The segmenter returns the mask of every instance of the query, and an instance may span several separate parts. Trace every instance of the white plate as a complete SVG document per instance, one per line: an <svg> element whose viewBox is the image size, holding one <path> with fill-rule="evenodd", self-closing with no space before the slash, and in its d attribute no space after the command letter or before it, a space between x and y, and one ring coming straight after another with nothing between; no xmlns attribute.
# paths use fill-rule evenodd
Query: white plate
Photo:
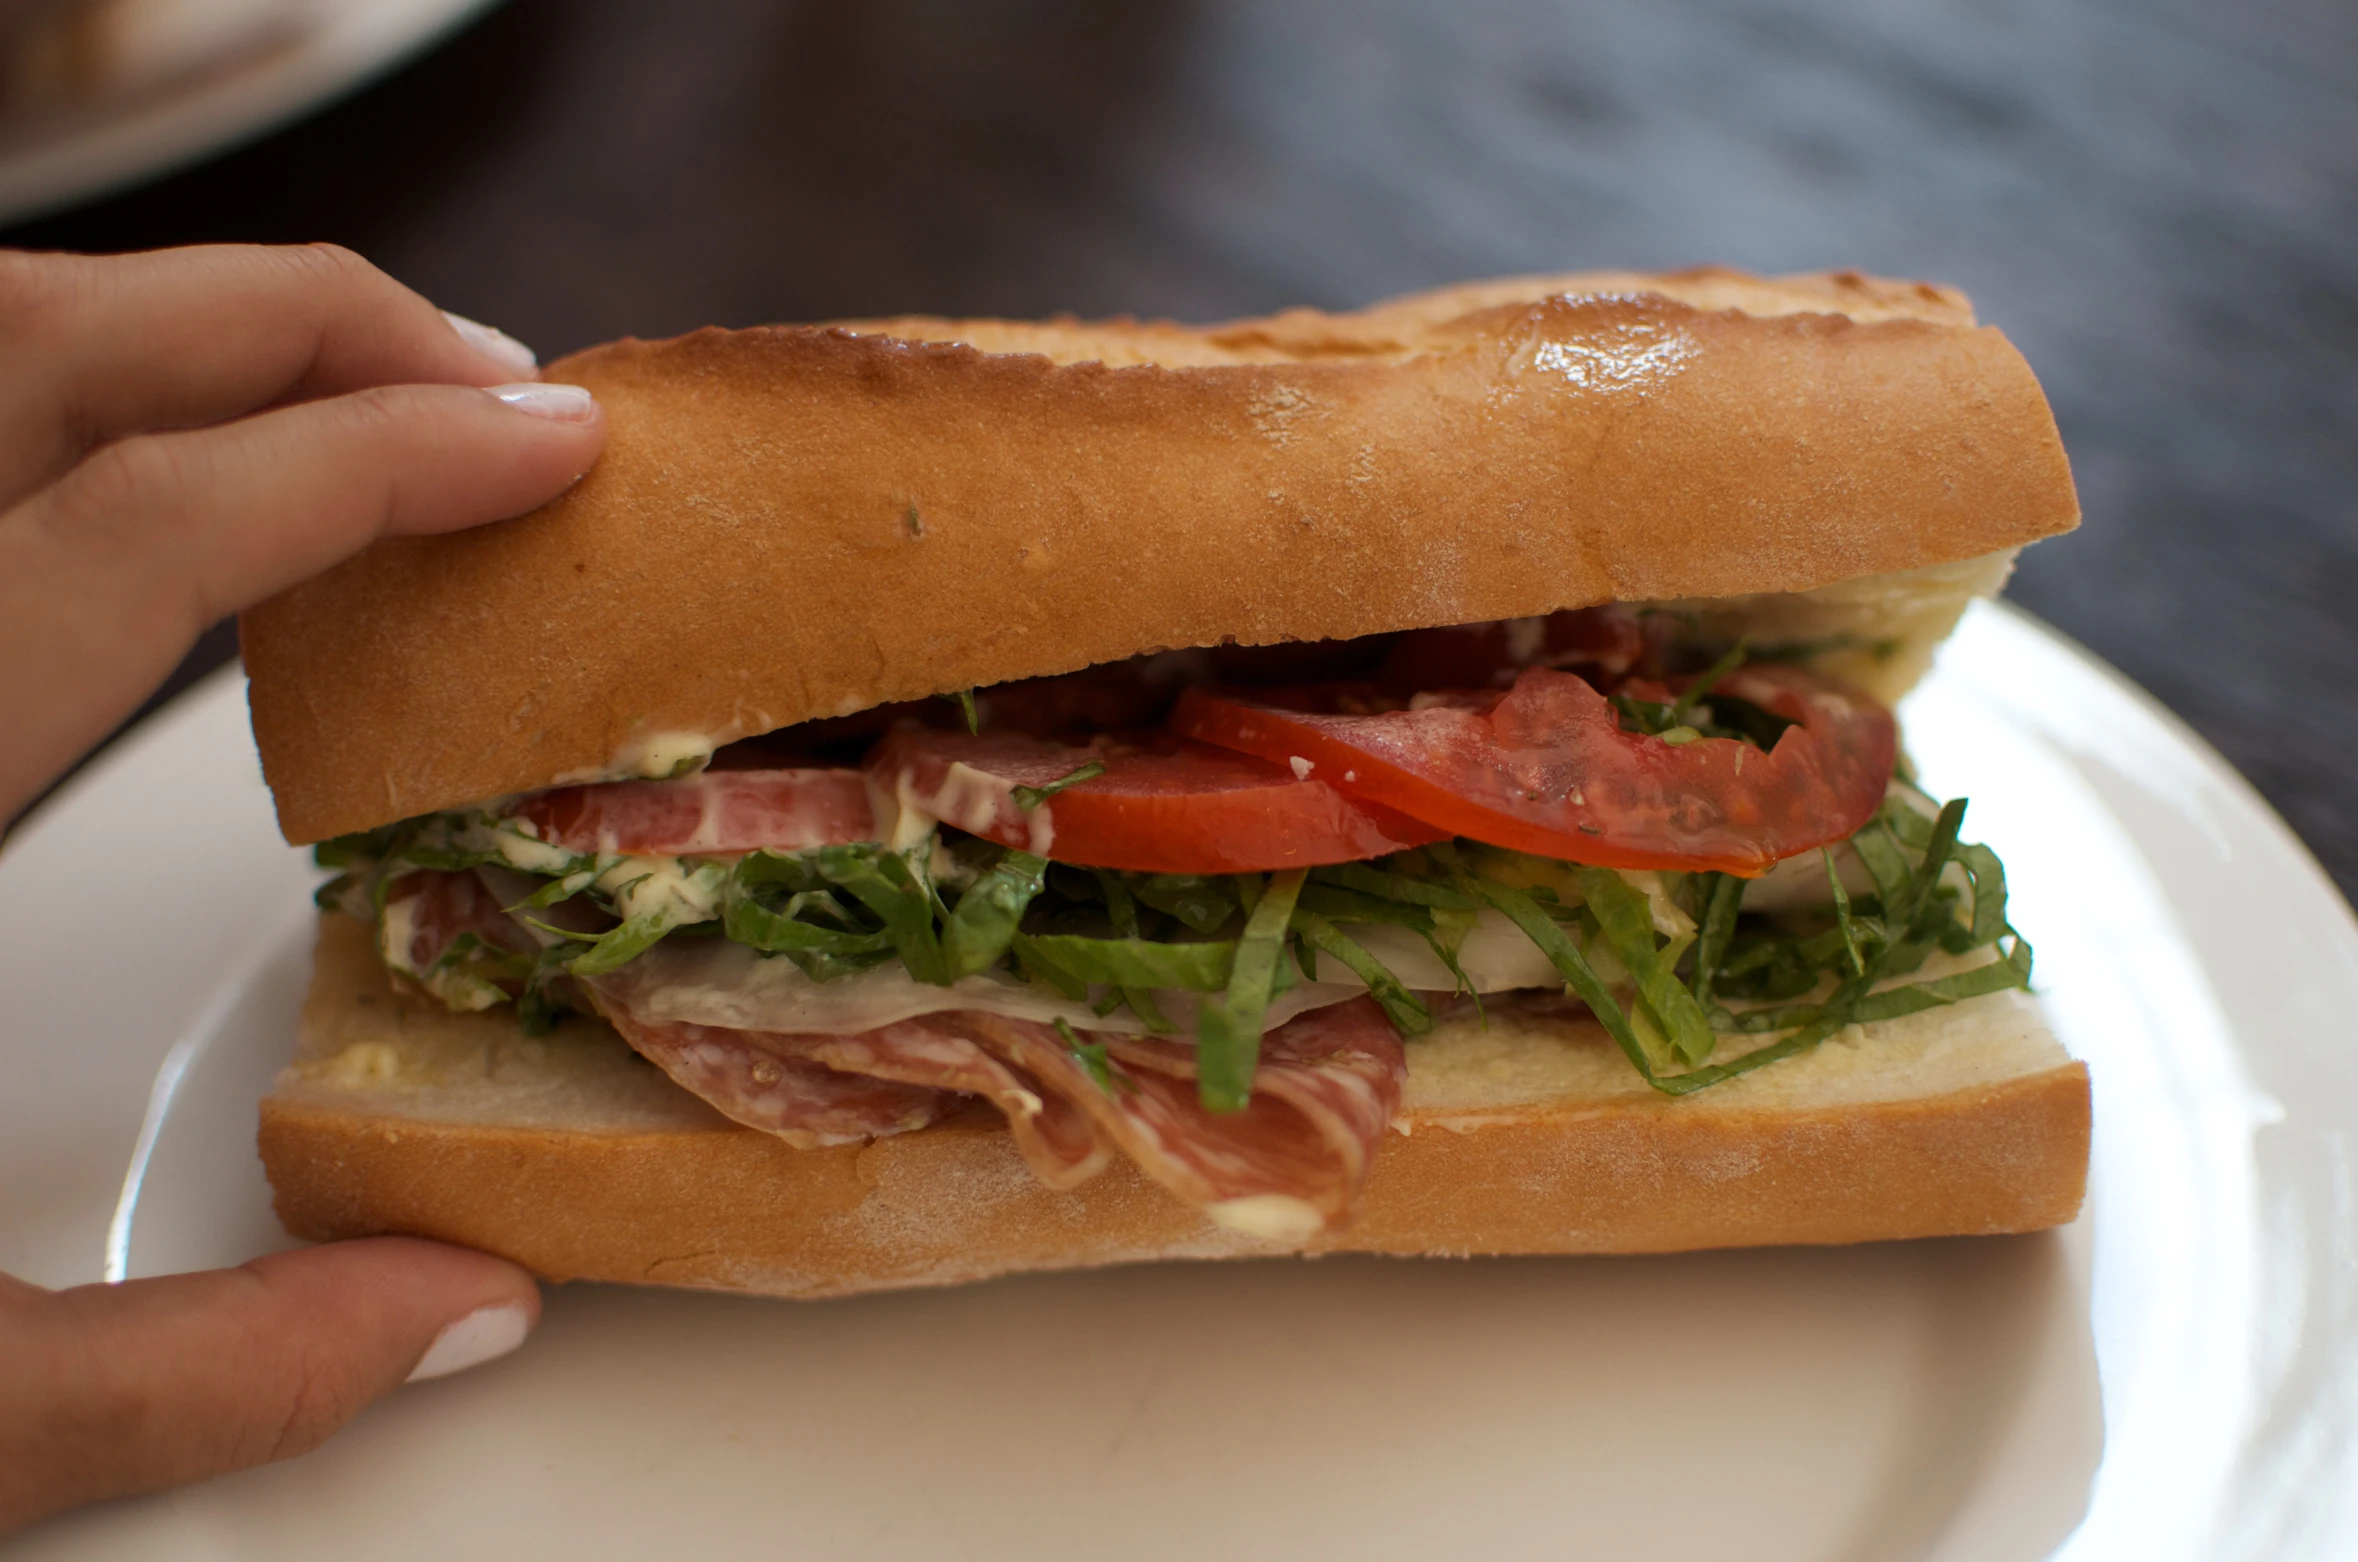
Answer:
<svg viewBox="0 0 2358 1562"><path fill-rule="evenodd" d="M2004 851L2057 1027L2095 1070L2098 1123L2092 1218L2045 1237L1615 1260L1273 1262L1020 1278L961 1290L797 1304L578 1286L553 1293L541 1336L515 1358L397 1395L305 1460L61 1520L20 1539L11 1558L744 1554L877 1557L1530 1556L2021 1559L2325 1558L2358 1555L2358 1248L2349 1131L2358 1125L2358 926L2312 861L2237 776L2138 692L2033 621L1977 608L1906 715L1928 782L1975 799L1969 832ZM62 792L0 860L0 990L10 994L0 1110L0 1266L53 1285L96 1278L109 1251L134 1275L236 1260L280 1243L251 1143L254 1099L286 1052L304 973L305 865L275 839L233 680L198 689ZM153 1077L142 1191L121 1181Z"/></svg>
<svg viewBox="0 0 2358 1562"><path fill-rule="evenodd" d="M21 221L178 168L254 138L383 74L487 8L495 0L314 0L309 19L289 41L221 69L198 71L177 83L128 101L40 117L26 124L0 123L0 223Z"/></svg>

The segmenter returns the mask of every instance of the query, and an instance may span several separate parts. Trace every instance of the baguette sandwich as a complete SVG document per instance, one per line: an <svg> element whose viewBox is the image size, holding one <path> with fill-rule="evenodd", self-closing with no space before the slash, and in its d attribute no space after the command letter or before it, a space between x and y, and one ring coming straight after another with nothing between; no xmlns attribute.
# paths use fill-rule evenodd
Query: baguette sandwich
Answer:
<svg viewBox="0 0 2358 1562"><path fill-rule="evenodd" d="M2069 466L2031 371L1953 290L1842 273L1768 280L1709 270L1474 283L1338 316L1303 310L1216 327L909 318L611 343L551 366L609 410L608 453L562 500L504 527L384 544L246 615L253 723L284 833L332 869L297 1055L262 1106L260 1147L287 1229L306 1239L410 1231L505 1253L544 1275L816 1295L1158 1258L1335 1251L1423 1254L1627 1252L2033 1230L2072 1219L2086 1180L2089 1083L2042 1023L1997 855L1911 780L1891 712L1969 600L2001 586L2019 547L2077 523Z"/></svg>

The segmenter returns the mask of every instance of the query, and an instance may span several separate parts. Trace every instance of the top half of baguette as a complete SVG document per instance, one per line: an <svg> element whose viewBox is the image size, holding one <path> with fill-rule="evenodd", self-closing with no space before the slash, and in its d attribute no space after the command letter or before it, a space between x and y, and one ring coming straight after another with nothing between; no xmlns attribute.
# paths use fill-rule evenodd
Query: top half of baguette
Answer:
<svg viewBox="0 0 2358 1562"><path fill-rule="evenodd" d="M573 492L521 521L461 535L391 541L247 614L242 628L256 734L286 836L300 843L502 794L640 770L656 759L819 717L1181 646L1319 639L1527 615L1595 603L1793 591L1989 556L2074 525L2077 502L2051 414L2024 360L1952 290L1837 274L1766 280L1701 270L1662 276L1604 273L1469 284L1338 316L1302 310L1215 327L904 319L616 342L552 364L547 377L591 387L611 420L607 454Z"/></svg>

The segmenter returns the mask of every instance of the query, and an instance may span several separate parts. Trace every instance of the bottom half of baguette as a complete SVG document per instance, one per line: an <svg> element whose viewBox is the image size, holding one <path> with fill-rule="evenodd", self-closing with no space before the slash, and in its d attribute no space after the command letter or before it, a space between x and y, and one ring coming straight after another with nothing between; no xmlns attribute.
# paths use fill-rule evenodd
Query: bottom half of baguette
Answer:
<svg viewBox="0 0 2358 1562"><path fill-rule="evenodd" d="M1032 1178L995 1113L981 1105L931 1127L862 1144L803 1150L726 1120L640 1059L603 1023L578 1018L534 1039L503 1014L459 1015L391 987L360 924L326 917L297 1055L261 1108L260 1147L282 1221L295 1237L320 1240L398 1231L504 1253L549 1279L591 1279L812 1296L973 1280L1008 1272L1289 1251L1218 1227L1121 1161L1074 1191L1049 1191ZM1410 1044L1405 1106L1376 1161L1357 1220L1307 1249L1411 1255L1622 1253L2028 1231L2070 1221L2083 1199L2090 1130L2089 1082L2024 994L2009 991L1843 1033L1812 1052L1682 1099L1660 1096L1635 1077L1599 1027L1580 1019L1455 1021Z"/></svg>

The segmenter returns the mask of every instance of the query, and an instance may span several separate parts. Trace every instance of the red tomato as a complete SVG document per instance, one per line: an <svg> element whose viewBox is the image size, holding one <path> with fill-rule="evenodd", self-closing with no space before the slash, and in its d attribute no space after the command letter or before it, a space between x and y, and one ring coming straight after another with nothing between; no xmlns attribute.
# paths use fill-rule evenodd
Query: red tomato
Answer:
<svg viewBox="0 0 2358 1562"><path fill-rule="evenodd" d="M729 855L767 847L783 851L875 840L877 834L863 776L852 769L714 770L678 780L632 781L553 789L525 799L513 813L537 826L541 838L577 852L617 852L635 855Z"/></svg>
<svg viewBox="0 0 2358 1562"><path fill-rule="evenodd" d="M1760 666L1728 673L1716 688L1795 721L1767 753L1734 739L1700 739L1680 745L1621 730L1614 709L1597 690L1577 676L1538 667L1524 671L1510 691L1424 696L1421 708L1360 715L1310 713L1190 691L1171 717L1174 732L1307 770L1364 803L1379 804L1458 835L1540 855L1601 866L1725 871L1752 877L1783 858L1849 837L1872 816L1884 796L1897 749L1893 718L1875 703L1789 667Z"/></svg>
<svg viewBox="0 0 2358 1562"><path fill-rule="evenodd" d="M1142 744L1103 739L1083 748L1009 734L967 735L905 726L885 739L870 757L867 769L883 792L967 832L1066 863L1150 872L1209 873L1260 871L1360 860L1443 838L1445 832L1419 825L1381 806L1355 802L1322 781L1298 779L1290 770L1218 748L1157 735ZM1016 787L1044 788L1093 761L1106 766L1104 775L1069 786L1028 810L1017 807Z"/></svg>

